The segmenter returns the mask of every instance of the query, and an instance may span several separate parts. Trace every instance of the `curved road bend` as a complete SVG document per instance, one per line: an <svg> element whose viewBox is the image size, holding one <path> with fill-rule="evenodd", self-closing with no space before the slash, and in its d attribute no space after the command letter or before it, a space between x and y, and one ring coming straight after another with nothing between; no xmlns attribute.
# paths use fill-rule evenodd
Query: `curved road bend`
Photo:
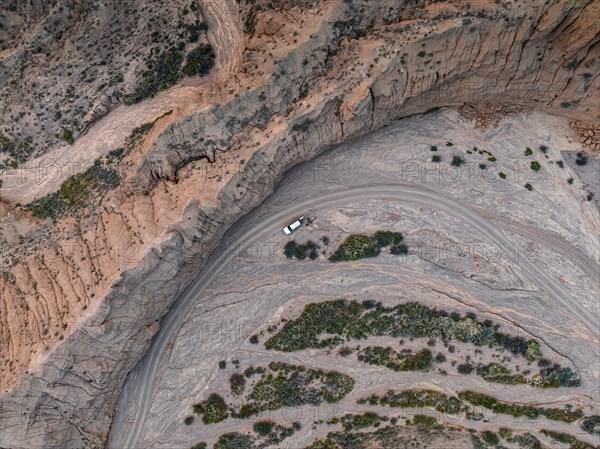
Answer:
<svg viewBox="0 0 600 449"><path fill-rule="evenodd" d="M229 241L235 247L244 247L279 230L281 223L291 216L300 215L310 208L330 208L342 205L350 201L385 199L421 204L444 212L463 220L478 230L492 241L506 254L512 254L514 248L504 233L477 212L442 194L419 186L396 184L362 186L324 194L263 215L259 214L234 234ZM163 320L161 326L148 351L136 369L138 387L136 403L137 416L136 422L129 424L125 436L111 433L108 448L131 449L137 447L147 413L151 406L155 388L158 383L157 374L159 370L169 358L170 352L164 349L166 343L174 340L181 326L205 287L232 261L236 254L229 254L224 258L212 253L206 264L197 277L175 302ZM595 339L599 338L598 324L591 314L578 303L572 300L564 287L533 264L523 262L517 258L515 263L528 278L577 317ZM119 410L114 422L119 422Z"/></svg>

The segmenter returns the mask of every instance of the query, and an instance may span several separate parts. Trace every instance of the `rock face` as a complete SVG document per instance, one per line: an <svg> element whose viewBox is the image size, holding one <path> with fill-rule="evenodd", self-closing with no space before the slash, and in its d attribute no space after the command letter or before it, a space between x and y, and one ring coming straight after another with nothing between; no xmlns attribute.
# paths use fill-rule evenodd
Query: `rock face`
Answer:
<svg viewBox="0 0 600 449"><path fill-rule="evenodd" d="M599 98L598 32L593 25L600 20L600 3L576 0L547 3L492 4L460 14L450 4L430 3L418 19L412 21L414 12L403 2L374 1L336 4L326 20L321 19L312 34L282 55L265 81L258 71L241 95L173 123L141 154L133 152L127 178L123 188L108 194L86 219L63 219L55 225L37 223L34 232L25 231L31 220L24 211L2 204L3 271L0 313L3 363L1 448L99 447L105 444L113 416L115 401L127 373L141 359L169 306L194 276L227 228L270 194L286 169L337 143L366 133L404 117L439 107L472 104L475 111L483 103L517 103L523 108L540 108L589 121ZM249 40L245 63L262 59L258 36ZM228 24L242 29L241 17L231 14ZM13 262L15 247L31 249ZM205 10L208 23L222 23ZM278 13L264 9L257 14L261 17Z"/></svg>

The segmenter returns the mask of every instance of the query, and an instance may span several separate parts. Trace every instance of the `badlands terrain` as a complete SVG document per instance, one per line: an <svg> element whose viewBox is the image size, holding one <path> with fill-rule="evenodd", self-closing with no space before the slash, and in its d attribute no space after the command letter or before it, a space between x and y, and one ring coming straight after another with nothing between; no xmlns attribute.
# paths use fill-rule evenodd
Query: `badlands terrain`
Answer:
<svg viewBox="0 0 600 449"><path fill-rule="evenodd" d="M586 449L600 445L599 291L600 3L592 0L504 1L351 0L329 1L40 1L7 1L0 12L0 297L0 448L418 448L511 448ZM282 228L300 216L304 224L292 235L283 234Z"/></svg>

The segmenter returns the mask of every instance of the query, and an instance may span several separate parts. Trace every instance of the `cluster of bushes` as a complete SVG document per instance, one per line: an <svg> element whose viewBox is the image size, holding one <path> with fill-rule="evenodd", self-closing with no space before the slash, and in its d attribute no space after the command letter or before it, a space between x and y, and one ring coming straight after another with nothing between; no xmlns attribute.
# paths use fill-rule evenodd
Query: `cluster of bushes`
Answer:
<svg viewBox="0 0 600 449"><path fill-rule="evenodd" d="M519 405L501 402L490 396L468 390L458 393L460 399L467 401L476 406L480 406L491 410L495 413L509 415L516 417L524 416L532 419L544 416L550 420L561 421L569 423L573 422L581 418L583 414L580 409L572 410L568 408L560 409L545 408Z"/></svg>
<svg viewBox="0 0 600 449"><path fill-rule="evenodd" d="M573 436L568 434L548 430L542 429L541 433L561 443L568 444L570 445L569 449L594 449L594 446L588 444L584 442L579 440Z"/></svg>
<svg viewBox="0 0 600 449"><path fill-rule="evenodd" d="M417 303L400 304L394 307L384 307L371 301L358 302L341 299L319 303L308 304L298 318L287 322L279 332L266 341L264 347L288 352L310 348L332 348L350 340L363 339L373 336L407 337L452 340L508 351L529 361L539 360L541 356L540 343L534 339L527 340L519 336L513 336L500 332L498 325L489 320L478 321L474 315L462 316L456 312L448 313L442 310L432 309ZM518 377L512 377L508 371L499 365L492 364L485 367L479 367L479 374L488 380L504 383L524 383L528 382L537 387L549 388L561 386L568 387L580 386L580 379L577 373L558 364L547 366L529 381L523 382ZM458 367L460 374L470 374L475 368L468 364L463 364Z"/></svg>
<svg viewBox="0 0 600 449"><path fill-rule="evenodd" d="M354 380L350 377L334 371L317 370L279 362L270 362L269 371L261 380L256 383L248 397L251 402L245 404L240 408L239 417L246 418L266 410L276 410L282 407L296 407L307 404L318 405L324 402L331 403L338 402L354 388Z"/></svg>
<svg viewBox="0 0 600 449"><path fill-rule="evenodd" d="M514 385L521 384L529 384L535 387L544 388L571 387L575 387L580 386L581 382L579 375L567 367L561 367L558 363L549 367L541 369L540 373L531 378L527 378L520 374L511 374L510 370L500 364L494 363L489 364L477 366L476 373L487 381L497 383ZM460 374L469 374L473 369L472 365L465 364L457 366ZM466 366L469 366L469 372L464 372Z"/></svg>
<svg viewBox="0 0 600 449"><path fill-rule="evenodd" d="M187 54L185 65L181 68L184 60L183 48L172 47L161 52L151 52L151 55L146 62L147 68L142 74L141 80L133 93L125 99L125 104L133 104L154 96L159 92L174 85L182 78L184 74L188 76L203 75L207 74L213 68L215 61L215 56L214 51L209 44L201 44Z"/></svg>
<svg viewBox="0 0 600 449"><path fill-rule="evenodd" d="M242 374L238 373L234 373L230 378L230 386L231 390L234 395L241 395L245 390L246 380L244 376Z"/></svg>
<svg viewBox="0 0 600 449"><path fill-rule="evenodd" d="M246 435L235 432L232 432L221 435L218 440L214 445L214 449L254 449L254 439L250 435Z"/></svg>
<svg viewBox="0 0 600 449"><path fill-rule="evenodd" d="M301 429L301 422L294 422L291 427L285 427L275 423L275 422L268 420L262 420L257 422L253 426L253 431L264 439L260 447L268 447L277 445L287 438L293 435L297 431Z"/></svg>
<svg viewBox="0 0 600 449"><path fill-rule="evenodd" d="M82 173L73 175L63 183L58 191L33 201L27 207L37 218L51 218L54 220L86 207L90 199L95 195L102 195L119 185L119 177L116 171L100 160L96 160L93 166Z"/></svg>
<svg viewBox="0 0 600 449"><path fill-rule="evenodd" d="M385 421L388 419L386 417L382 417L375 413L371 412L366 412L362 414L347 414L342 417L341 420L342 425L346 431L360 429L370 427L377 427L381 421Z"/></svg>
<svg viewBox="0 0 600 449"><path fill-rule="evenodd" d="M430 416L417 414L413 418L412 424L420 428L429 428L434 427L437 423L437 422L436 418Z"/></svg>
<svg viewBox="0 0 600 449"><path fill-rule="evenodd" d="M333 347L347 340L366 338L370 336L381 336L427 338L439 338L495 347L535 359L539 356L539 343L534 340L527 341L521 337L514 337L498 332L499 327L490 321L478 322L476 318L429 308L418 303L410 302L391 307L385 307L378 303L373 305L371 301L358 302L341 299L325 302L308 304L297 319L288 321L279 332L264 343L267 348L285 351L293 351L311 348ZM330 338L320 339L321 334L328 334Z"/></svg>
<svg viewBox="0 0 600 449"><path fill-rule="evenodd" d="M208 424L217 423L226 419L229 415L228 407L224 399L220 395L213 393L205 400L193 406L193 409L195 413L202 416L203 423Z"/></svg>
<svg viewBox="0 0 600 449"><path fill-rule="evenodd" d="M594 415L585 419L581 424L581 428L588 433L596 435L600 435L600 415Z"/></svg>
<svg viewBox="0 0 600 449"><path fill-rule="evenodd" d="M463 409L463 405L461 401L454 397L450 397L443 393L430 390L406 390L399 392L392 390L388 390L384 396L373 395L368 398L358 399L357 404L365 404L385 406L397 408L420 408L431 407L442 413L451 414L459 414Z"/></svg>
<svg viewBox="0 0 600 449"><path fill-rule="evenodd" d="M309 240L304 244L299 244L292 240L286 243L284 247L284 255L289 259L295 258L299 260L303 260L308 256L310 260L314 260L318 258L318 252L319 246L314 242Z"/></svg>
<svg viewBox="0 0 600 449"><path fill-rule="evenodd" d="M202 76L208 74L214 65L215 61L215 53L211 45L207 44L201 44L186 56L186 62L183 68L183 73L189 77L198 75Z"/></svg>
<svg viewBox="0 0 600 449"><path fill-rule="evenodd" d="M390 247L391 254L403 254L407 252L407 248L402 244L403 238L401 233L389 231L378 231L372 236L368 236L361 234L353 234L348 237L333 254L330 259L332 262L357 260L364 258L374 257L380 254L381 248L386 247Z"/></svg>
<svg viewBox="0 0 600 449"><path fill-rule="evenodd" d="M490 382L513 385L522 384L527 384L528 380L523 376L519 374L513 374L505 367L496 363L491 363L487 365L481 365L476 368L476 373L485 380Z"/></svg>
<svg viewBox="0 0 600 449"><path fill-rule="evenodd" d="M432 353L428 349L424 349L414 354L409 350L403 350L399 353L389 347L384 348L375 346L369 346L360 351L358 355L358 360L374 365L384 366L395 371L427 371L431 368L432 358Z"/></svg>
<svg viewBox="0 0 600 449"><path fill-rule="evenodd" d="M31 144L33 140L31 136L18 140L9 140L11 139L0 132L0 153L6 153L15 160L8 163L12 168L16 168L19 163L26 161L30 157L34 150L34 148Z"/></svg>

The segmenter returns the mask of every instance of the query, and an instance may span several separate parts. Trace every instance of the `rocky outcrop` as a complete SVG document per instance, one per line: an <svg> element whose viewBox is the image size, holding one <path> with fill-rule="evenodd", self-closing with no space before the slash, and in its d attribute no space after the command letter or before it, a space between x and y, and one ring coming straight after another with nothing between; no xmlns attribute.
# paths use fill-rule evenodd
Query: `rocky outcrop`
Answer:
<svg viewBox="0 0 600 449"><path fill-rule="evenodd" d="M588 119L598 98L598 32L592 25L600 20L599 2L573 0L526 7L495 5L464 15L440 8L418 21L406 20L410 12L403 2L369 2L343 3L317 31L277 63L271 77L232 100L187 117L164 130L143 156L126 188L108 195L89 220L60 222L52 232L54 263L34 252L4 272L2 310L2 356L11 360L11 374L19 376L19 384L3 385L2 406L3 414L1 447L92 447L104 445L113 416L113 406L126 375L142 356L170 305L195 275L228 227L270 194L286 169L313 156L329 146L379 128L395 120L437 107L487 102L518 102L525 108L543 108ZM5 247L18 246L19 222L27 217L11 217L15 239ZM127 247L110 265L110 249L118 247L122 238ZM37 348L27 360L17 359L26 348ZM69 253L64 239L68 234L73 250Z"/></svg>

